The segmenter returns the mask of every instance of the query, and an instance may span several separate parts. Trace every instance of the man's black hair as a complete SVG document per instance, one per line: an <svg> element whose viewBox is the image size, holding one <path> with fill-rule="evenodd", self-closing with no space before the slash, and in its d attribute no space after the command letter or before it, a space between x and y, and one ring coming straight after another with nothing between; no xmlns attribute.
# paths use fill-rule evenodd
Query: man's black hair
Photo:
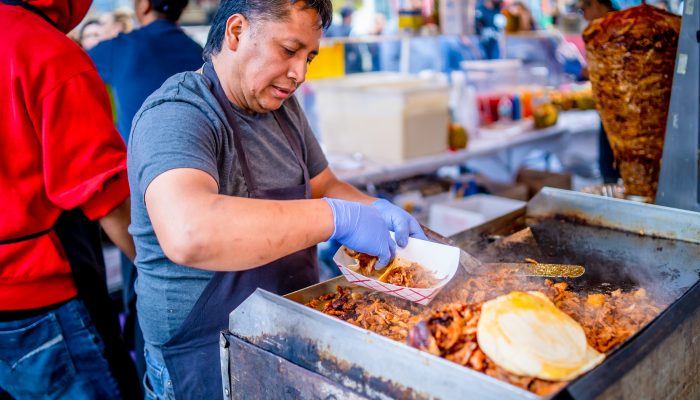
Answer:
<svg viewBox="0 0 700 400"><path fill-rule="evenodd" d="M188 0L149 0L152 8L166 19L172 22L177 22L188 3Z"/></svg>
<svg viewBox="0 0 700 400"><path fill-rule="evenodd" d="M261 19L259 20L277 21L284 20L289 17L290 10L289 5L294 4L300 1L304 3L304 9L313 9L318 13L320 20L320 28L325 30L330 26L332 19L332 4L330 0L223 0L212 22L207 41L203 53L203 57L205 61L210 61L212 56L219 53L224 39L226 23L229 17L235 14L240 14L250 20Z"/></svg>
<svg viewBox="0 0 700 400"><path fill-rule="evenodd" d="M340 14L342 18L346 18L350 16L354 13L354 9L353 7L349 5L346 5L342 7L340 11Z"/></svg>

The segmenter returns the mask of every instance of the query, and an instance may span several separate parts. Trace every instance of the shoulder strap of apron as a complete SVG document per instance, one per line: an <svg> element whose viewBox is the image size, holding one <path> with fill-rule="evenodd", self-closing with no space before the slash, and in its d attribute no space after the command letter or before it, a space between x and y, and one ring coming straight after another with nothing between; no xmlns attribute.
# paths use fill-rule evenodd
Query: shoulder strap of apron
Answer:
<svg viewBox="0 0 700 400"><path fill-rule="evenodd" d="M273 115L278 124L281 128L289 144L292 149L296 159L303 171L304 183L308 184L310 180L309 172L304 159L300 141L301 141L301 137L297 140L291 130L288 115L280 109L273 111ZM307 190L307 191L311 190L309 184ZM307 193L307 198L308 196L310 193Z"/></svg>
<svg viewBox="0 0 700 400"><path fill-rule="evenodd" d="M39 16L57 29L61 30L56 23L52 20L43 12L38 8L21 0L0 0L0 3L3 3L7 5L18 6L23 8Z"/></svg>
<svg viewBox="0 0 700 400"><path fill-rule="evenodd" d="M216 73L211 62L204 63L203 74L213 83L213 93L223 109L230 125L233 131L233 139L237 154L240 160L240 164L247 188L248 196L251 197L252 188L257 187L253 178L240 137L240 129L230 101L226 96L217 74ZM289 120L280 109L273 112L273 116L283 132L286 139L292 148L295 158L300 165L303 171L305 183L309 182L309 175L308 170L304 161L300 143L295 138L290 128Z"/></svg>
<svg viewBox="0 0 700 400"><path fill-rule="evenodd" d="M214 95L220 104L233 131L233 140L237 155L239 159L246 186L248 197L251 197L252 189L255 185L240 138L240 128L238 124L230 102L226 96L222 86L211 62L205 62L203 69L203 74L212 82Z"/></svg>
<svg viewBox="0 0 700 400"><path fill-rule="evenodd" d="M18 243L23 241L27 241L47 234L55 228L55 224L49 228L38 232L23 236L14 238L0 240L0 245L4 245Z"/></svg>

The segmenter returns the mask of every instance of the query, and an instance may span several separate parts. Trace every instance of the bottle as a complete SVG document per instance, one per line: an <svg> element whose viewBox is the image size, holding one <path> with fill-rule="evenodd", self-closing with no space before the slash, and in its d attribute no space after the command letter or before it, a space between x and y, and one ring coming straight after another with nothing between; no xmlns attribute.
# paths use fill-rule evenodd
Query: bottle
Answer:
<svg viewBox="0 0 700 400"><path fill-rule="evenodd" d="M517 94L513 96L512 105L512 118L515 122L516 121L521 119L521 103L520 98Z"/></svg>
<svg viewBox="0 0 700 400"><path fill-rule="evenodd" d="M513 110L513 103L508 96L503 96L499 101L497 106L498 116L498 120L506 122L512 120Z"/></svg>
<svg viewBox="0 0 700 400"><path fill-rule="evenodd" d="M464 123L467 133L472 138L477 137L480 124L480 115L479 108L477 104L477 97L476 88L472 85L467 85L464 91L463 102L463 106L466 112L466 116Z"/></svg>
<svg viewBox="0 0 700 400"><path fill-rule="evenodd" d="M463 74L459 80L453 80L453 84L458 88L455 90L454 105L454 121L464 126L468 135L474 139L477 135L481 117L476 90L472 84L466 83L465 84Z"/></svg>
<svg viewBox="0 0 700 400"><path fill-rule="evenodd" d="M522 91L521 102L521 118L527 118L532 116L532 93L529 88Z"/></svg>

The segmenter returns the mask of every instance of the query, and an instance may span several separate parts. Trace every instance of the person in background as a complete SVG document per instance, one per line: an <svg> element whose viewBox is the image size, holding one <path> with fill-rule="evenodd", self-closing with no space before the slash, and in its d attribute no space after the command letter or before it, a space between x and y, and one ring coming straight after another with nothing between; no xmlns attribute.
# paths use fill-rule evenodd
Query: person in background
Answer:
<svg viewBox="0 0 700 400"><path fill-rule="evenodd" d="M77 25L89 9L90 0L28 0L24 2L1 0L0 7L0 112L0 227L0 366L0 395L21 399L55 398L78 399L105 399L136 398L140 396L138 379L132 362L119 334L118 320L107 291L99 228L129 257L134 257L134 244L127 231L130 220L129 191L126 168L126 149L112 122L108 97L89 57L66 33Z"/></svg>
<svg viewBox="0 0 700 400"><path fill-rule="evenodd" d="M369 52L371 59L372 71L381 71L381 56L380 51L381 45L377 42L371 42L367 44L367 51ZM376 13L373 19L373 23L368 33L369 35L376 36L381 36L384 32L387 23L385 15L381 13Z"/></svg>
<svg viewBox="0 0 700 400"><path fill-rule="evenodd" d="M598 147L599 152L598 166L604 183L617 183L620 178L619 169L616 164L613 152L606 134L604 127L601 122ZM612 4L611 0L581 0L578 5L585 20L590 23L593 20L604 17L607 13L616 11L616 7ZM584 68L582 73L584 77L588 78L588 70Z"/></svg>
<svg viewBox="0 0 700 400"><path fill-rule="evenodd" d="M135 0L135 15L140 24L141 28L100 43L88 52L104 82L111 86L116 105L118 130L127 143L133 117L146 98L171 76L180 72L198 69L202 64L202 47L189 37L177 24L183 10L188 5L188 0Z"/></svg>
<svg viewBox="0 0 700 400"><path fill-rule="evenodd" d="M505 30L510 33L527 32L536 30L536 26L530 10L524 2L520 1L515 1L507 6L504 11L507 19Z"/></svg>
<svg viewBox="0 0 700 400"><path fill-rule="evenodd" d="M381 36L384 32L387 23L386 16L381 13L375 13L373 20L373 23L368 33L370 35L377 36Z"/></svg>
<svg viewBox="0 0 700 400"><path fill-rule="evenodd" d="M495 21L496 17L500 14L500 5L494 0L483 0L478 3L476 10L476 22L475 26L477 35L480 37L480 45L484 54L484 58L489 59L495 59L499 58L498 31Z"/></svg>
<svg viewBox="0 0 700 400"><path fill-rule="evenodd" d="M102 34L101 30L101 26L98 20L92 19L83 23L83 24L79 31L78 40L82 48L87 51L91 49L97 45L101 39Z"/></svg>
<svg viewBox="0 0 700 400"><path fill-rule="evenodd" d="M133 14L126 10L115 10L115 11L103 14L100 16L99 20L102 27L102 34L100 41L108 40L116 37L121 33L130 33L134 28Z"/></svg>
<svg viewBox="0 0 700 400"><path fill-rule="evenodd" d="M174 75L146 100L135 116L128 146L129 181L132 189L132 232L136 242L138 277L136 282L138 315L146 343L147 389L156 398L208 399L219 398L222 392L219 353L219 333L228 326L228 314L259 287L282 295L318 282L316 244L332 238L354 250L378 256L377 267L383 267L394 257L396 245L406 246L409 236L426 239L418 223L408 213L386 201L370 197L335 177L293 93L305 80L308 66L318 54L322 33L332 18L331 0L224 0L215 16L204 51L205 63L201 70ZM389 235L394 230L396 242Z"/></svg>
<svg viewBox="0 0 700 400"><path fill-rule="evenodd" d="M349 37L352 31L352 24L354 9L351 5L346 5L341 8L340 12L341 20L340 24L334 24L330 26L327 30L325 35L328 37Z"/></svg>
<svg viewBox="0 0 700 400"><path fill-rule="evenodd" d="M93 60L100 75L106 84L110 85L116 106L117 128L127 143L133 117L146 98L171 76L180 72L198 69L202 63L202 47L192 40L176 25L189 0L135 0L135 14L141 28L100 43L88 53ZM137 369L141 377L145 372L145 361L143 357L143 339L136 316L136 298L134 288L136 270L133 264L126 258L122 256L123 297L126 320L124 329L125 337L136 353Z"/></svg>
<svg viewBox="0 0 700 400"><path fill-rule="evenodd" d="M325 35L327 37L350 37L352 32L352 25L354 9L351 5L345 5L340 9L341 23L339 24L334 24L329 27ZM345 43L345 74L360 72L364 71L362 64L362 55L358 43Z"/></svg>

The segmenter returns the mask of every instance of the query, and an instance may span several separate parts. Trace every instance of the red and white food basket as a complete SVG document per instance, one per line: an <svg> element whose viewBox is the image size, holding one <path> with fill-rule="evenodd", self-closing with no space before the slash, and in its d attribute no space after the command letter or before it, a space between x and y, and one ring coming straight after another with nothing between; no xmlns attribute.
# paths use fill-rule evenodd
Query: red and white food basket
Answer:
<svg viewBox="0 0 700 400"><path fill-rule="evenodd" d="M404 259L419 263L426 269L432 272L440 281L434 286L427 288L413 288L395 285L379 281L374 277L368 277L350 268L358 262L345 253L342 247L336 252L333 259L345 277L350 283L424 305L427 305L454 276L459 265L460 253L459 248L422 240L410 238L408 244L405 248L397 247L396 255Z"/></svg>

